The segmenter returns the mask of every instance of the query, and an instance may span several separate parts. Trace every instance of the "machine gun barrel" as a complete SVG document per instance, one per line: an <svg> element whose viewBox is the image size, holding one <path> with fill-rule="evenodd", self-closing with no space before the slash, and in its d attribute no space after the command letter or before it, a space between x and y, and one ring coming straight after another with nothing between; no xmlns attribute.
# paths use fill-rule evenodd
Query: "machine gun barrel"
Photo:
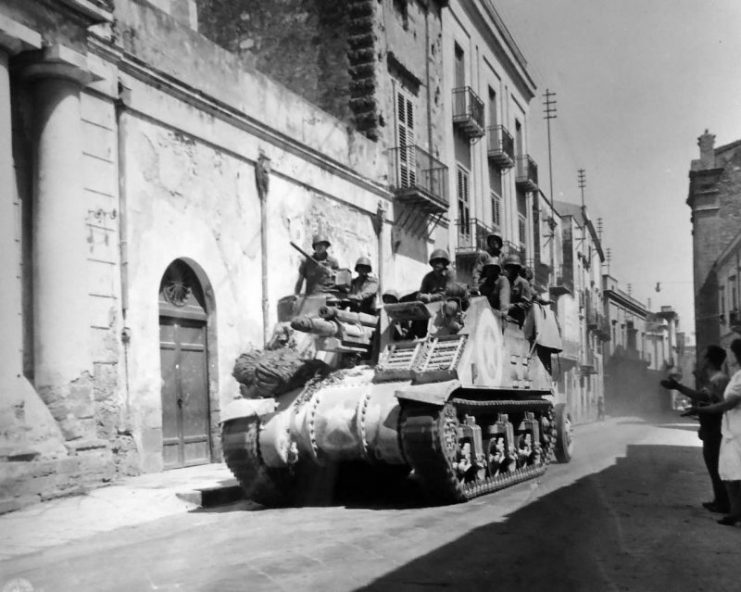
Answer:
<svg viewBox="0 0 741 592"><path fill-rule="evenodd" d="M378 319L376 316L364 313L356 313L328 306L323 306L317 311L320 317L327 320L337 320L344 323L357 324L375 329L377 325Z"/></svg>
<svg viewBox="0 0 741 592"><path fill-rule="evenodd" d="M305 251L300 247L292 241L290 241L290 245L295 249L302 255L307 259L314 263L316 265L321 265L319 261L318 261L311 255Z"/></svg>

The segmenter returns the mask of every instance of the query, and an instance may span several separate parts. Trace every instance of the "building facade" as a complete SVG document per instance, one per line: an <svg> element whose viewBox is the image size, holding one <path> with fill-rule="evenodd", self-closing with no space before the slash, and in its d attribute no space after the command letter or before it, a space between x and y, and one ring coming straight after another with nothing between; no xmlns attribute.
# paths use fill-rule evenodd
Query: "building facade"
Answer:
<svg viewBox="0 0 741 592"><path fill-rule="evenodd" d="M700 158L692 161L689 176L689 188L687 204L691 209L693 248L696 347L698 357L707 345L714 344L728 345L733 338L740 336L737 330L739 305L739 229L741 225L741 140L723 146L715 147L715 136L706 131L698 139Z"/></svg>
<svg viewBox="0 0 741 592"><path fill-rule="evenodd" d="M312 233L332 228L333 247L346 265L365 254L378 266L384 236L389 241L393 205L387 183L387 161L378 144L259 72L245 69L239 59L197 33L192 13L139 0L119 0L115 3L68 0L61 2L7 2L2 8L2 163L7 191L2 203L4 231L2 295L3 326L7 328L1 378L2 498L6 509L39 499L95 486L120 476L219 460L218 410L239 392L231 375L234 358L250 347L262 345L276 317L275 302L293 291L301 256L290 247L290 241L308 247Z"/></svg>
<svg viewBox="0 0 741 592"><path fill-rule="evenodd" d="M558 389L566 395L574 420L580 422L592 420L597 416L599 405L604 396L604 372L602 350L602 343L609 338L602 302L601 266L604 261L604 255L599 237L585 207L565 202L555 202L554 206L561 216L562 263L550 291L556 298L557 315L561 324L565 350L561 355L561 369L558 380Z"/></svg>
<svg viewBox="0 0 741 592"><path fill-rule="evenodd" d="M496 226L502 231L506 253L517 254L533 271L537 292L550 295L564 331L565 350L557 383L578 422L595 418L602 385L599 267L604 254L586 210L554 203L539 187L536 163L528 155L528 105L537 91L525 59L490 0L370 0L262 3L203 0L8 0L0 9L0 113L3 129L0 165L8 190L0 206L3 276L0 280L0 308L5 335L0 380L0 510L96 486L118 477L220 460L219 410L240 392L231 374L235 358L249 348L262 346L276 320L279 299L293 293L302 256L290 243L309 249L315 232L327 233L342 267L352 268L357 257L368 256L383 288L416 291L433 248L448 248L463 267Z"/></svg>

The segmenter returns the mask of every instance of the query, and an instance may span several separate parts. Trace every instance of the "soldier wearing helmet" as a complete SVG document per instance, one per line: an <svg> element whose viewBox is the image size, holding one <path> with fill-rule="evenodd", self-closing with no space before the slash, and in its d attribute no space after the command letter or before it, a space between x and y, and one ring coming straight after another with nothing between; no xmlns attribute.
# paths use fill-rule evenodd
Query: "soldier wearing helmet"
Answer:
<svg viewBox="0 0 741 592"><path fill-rule="evenodd" d="M296 295L300 294L303 282L306 280L306 294L310 295L330 291L334 285L333 275L332 271L339 269L339 265L336 259L329 254L328 250L331 244L327 237L323 234L317 234L313 237L312 244L314 252L311 258L303 259L299 267L299 276L294 291Z"/></svg>
<svg viewBox="0 0 741 592"><path fill-rule="evenodd" d="M503 244L501 232L498 226L494 225L492 231L488 234L486 242L486 250L478 251L472 274L472 288L477 289L482 280L481 276L484 266L491 256L496 257L500 257Z"/></svg>
<svg viewBox="0 0 741 592"><path fill-rule="evenodd" d="M355 267L355 271L359 274L352 280L350 291L348 296L352 304L351 308L356 311L371 314L375 314L375 305L376 295L378 291L378 280L372 273L372 267L370 259L364 256L358 258Z"/></svg>
<svg viewBox="0 0 741 592"><path fill-rule="evenodd" d="M507 277L501 275L501 265L498 257L490 256L483 267L481 279L478 289L482 296L486 296L491 307L495 310L504 314L508 313L510 306L510 283Z"/></svg>
<svg viewBox="0 0 741 592"><path fill-rule="evenodd" d="M531 305L533 297L532 289L529 281L520 275L522 264L520 258L517 254L508 254L503 261L506 275L510 281L511 293L511 300L509 314L521 324L522 324Z"/></svg>
<svg viewBox="0 0 741 592"><path fill-rule="evenodd" d="M424 276L418 295L418 299L423 302L431 302L445 299L444 295L450 285L455 284L455 274L449 269L450 259L448 252L443 249L435 249L430 256L429 262L433 269Z"/></svg>

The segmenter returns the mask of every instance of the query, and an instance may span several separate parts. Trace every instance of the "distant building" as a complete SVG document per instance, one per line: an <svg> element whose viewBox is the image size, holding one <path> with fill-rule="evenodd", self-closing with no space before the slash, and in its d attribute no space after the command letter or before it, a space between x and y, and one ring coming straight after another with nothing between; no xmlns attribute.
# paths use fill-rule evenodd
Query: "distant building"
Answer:
<svg viewBox="0 0 741 592"><path fill-rule="evenodd" d="M728 345L733 338L738 337L741 324L741 312L739 303L741 282L741 140L719 147L714 147L715 136L706 131L699 138L700 158L692 161L689 176L690 181L687 202L692 211L696 349L698 356L708 344Z"/></svg>
<svg viewBox="0 0 741 592"><path fill-rule="evenodd" d="M575 421L586 421L596 418L598 401L604 396L604 374L602 350L602 342L610 337L603 311L602 296L601 265L604 261L604 255L599 237L585 207L570 203L556 201L554 206L560 215L562 232L562 265L551 289L556 301L555 306L563 334L564 350L560 357L560 372L558 376L558 389L567 395Z"/></svg>

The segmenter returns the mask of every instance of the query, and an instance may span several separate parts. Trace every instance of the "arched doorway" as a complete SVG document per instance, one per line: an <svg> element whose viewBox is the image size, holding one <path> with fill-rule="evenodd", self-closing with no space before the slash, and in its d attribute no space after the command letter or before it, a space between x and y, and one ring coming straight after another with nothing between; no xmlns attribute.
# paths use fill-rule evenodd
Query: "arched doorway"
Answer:
<svg viewBox="0 0 741 592"><path fill-rule="evenodd" d="M163 458L164 469L169 469L207 463L211 461L210 420L207 335L208 315L203 287L192 268L182 260L177 259L167 269L160 284L159 297L160 351L162 383L161 398L162 410Z"/></svg>

